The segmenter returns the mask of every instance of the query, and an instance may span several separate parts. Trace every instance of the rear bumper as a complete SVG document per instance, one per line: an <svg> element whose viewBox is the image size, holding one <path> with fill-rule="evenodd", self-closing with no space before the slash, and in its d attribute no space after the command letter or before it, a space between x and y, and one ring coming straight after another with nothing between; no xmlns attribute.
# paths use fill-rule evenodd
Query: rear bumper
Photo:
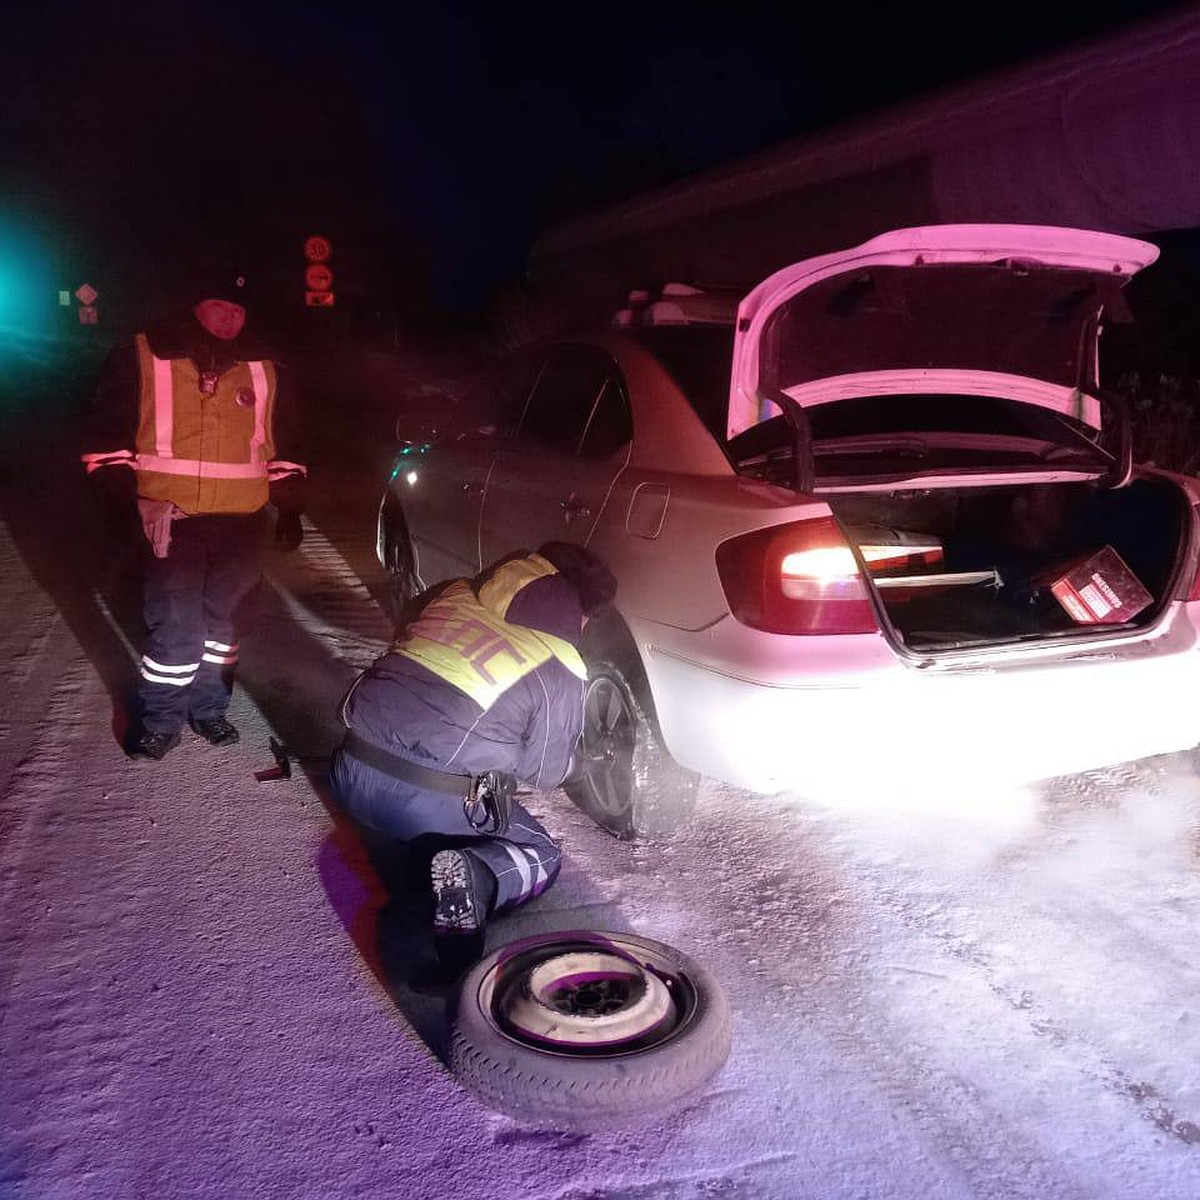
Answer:
<svg viewBox="0 0 1200 1200"><path fill-rule="evenodd" d="M859 670L803 682L793 660L786 683L740 678L691 661L677 647L650 647L645 663L665 743L678 762L709 777L757 792L826 792L839 786L986 780L989 784L1016 785L1189 748L1200 742L1200 656L1195 629L1200 620L1200 604L1178 605L1166 633L1153 641L1054 662L963 669L913 668L890 655L886 666L876 653L862 659Z"/></svg>

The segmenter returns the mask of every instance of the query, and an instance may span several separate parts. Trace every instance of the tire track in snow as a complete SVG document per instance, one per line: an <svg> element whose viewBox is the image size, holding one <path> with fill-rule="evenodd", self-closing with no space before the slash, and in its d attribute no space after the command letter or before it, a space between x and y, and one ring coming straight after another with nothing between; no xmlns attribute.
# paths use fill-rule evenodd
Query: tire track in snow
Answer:
<svg viewBox="0 0 1200 1200"><path fill-rule="evenodd" d="M1036 909L1054 883L1043 881L1026 901L1018 877L997 889L970 883L981 853L948 863L937 853L908 856L905 838L889 839L884 813L879 831L787 801L730 793L703 803L694 825L669 842L632 846L628 874L608 880L622 909L643 904L644 931L685 946L703 930L700 953L730 988L738 1014L753 1007L754 1022L777 1026L778 1052L786 1058L811 1054L820 1094L838 1094L837 1074L866 1078L890 1115L878 1148L884 1154L892 1137L898 1179L918 1146L938 1168L923 1194L1018 1200L1090 1200L1127 1195L1131 1179L1141 1179L1162 1200L1195 1195L1200 1160L1181 1176L1175 1156L1154 1137L1157 1125L1171 1120L1170 1105L1152 1091L1139 1099L1136 1077L1104 1041L1095 1043L1055 998L1019 985L1004 956L1042 968L1035 951L1046 930L1021 931L1027 903ZM1050 932L1079 939L1090 935L1094 918L1065 911ZM792 1119L819 1126L810 1098L795 1097ZM1032 854L1047 854L1044 830L1030 832ZM1002 900L997 919L984 922L980 915ZM762 953L747 959L745 947L757 943ZM758 1065L769 1074L781 1068L767 1060ZM735 1061L744 1038L735 1033ZM908 1195L899 1185L887 1195Z"/></svg>
<svg viewBox="0 0 1200 1200"><path fill-rule="evenodd" d="M780 988L824 1042L826 1051L845 1064L853 1076L866 1077L897 1123L909 1127L904 1150L911 1155L914 1143L942 1165L946 1194L969 1196L977 1200L1091 1200L1090 1193L1044 1152L1035 1140L966 1073L943 1071L918 1042L901 1034L878 987L882 955L902 944L891 923L895 914L885 898L872 894L872 879L853 876L854 863L827 857L832 847L795 825L789 830L741 826L738 832L762 847L758 852L740 846L735 861L769 863L779 855L780 835L800 833L803 855L833 874L832 892L822 897L805 888L805 898L818 900L801 926L788 926L783 913L794 895L783 872L769 869L741 883L741 888L780 898L758 924L773 924L776 936L762 939L769 953L751 965L756 979L773 991ZM808 977L809 963L824 958L823 969ZM918 963L930 960L917 952ZM799 965L788 974L787 964Z"/></svg>
<svg viewBox="0 0 1200 1200"><path fill-rule="evenodd" d="M13 776L29 751L57 681L79 650L71 638L62 636L65 621L45 592L37 585L26 566L6 526L0 523L0 611L6 615L0 645L0 686L6 699L0 721L0 862L22 816L7 799L10 793Z"/></svg>
<svg viewBox="0 0 1200 1200"><path fill-rule="evenodd" d="M1129 1143L1139 1142L1138 1121L1148 1122L1189 1146L1198 1140L1195 1121L1177 1111L1160 1087L1138 1081L1146 1069L1168 1073L1178 1058L1177 1086L1194 1093L1190 1064L1195 1063L1195 1037L1188 1037L1177 1056L1174 1034L1153 1011L1156 1004L1171 1008L1171 996L1195 994L1195 972L1189 953L1200 905L1200 892L1192 879L1192 855L1172 853L1180 904L1164 911L1158 884L1167 841L1178 841L1195 812L1195 780L1164 779L1162 760L1147 761L1049 785L1042 821L973 876L932 855L919 855L916 864L885 862L879 853L865 865L876 884L878 899L903 930L928 943L933 957L948 958L978 978L1068 1069L1084 1087L1119 1097L1132 1116ZM1121 833L1132 834L1144 825L1148 801L1168 793L1176 814L1164 824L1159 818L1124 845ZM1191 1183L1180 1181L1160 1194L1190 1196L1200 1181L1195 1173ZM1145 862L1137 853L1139 841L1158 855ZM1152 983L1167 978L1156 1001ZM861 860L865 842L849 849Z"/></svg>
<svg viewBox="0 0 1200 1200"><path fill-rule="evenodd" d="M1118 991L1136 999L1143 1010L1156 1004L1171 1008L1170 1000L1144 996L1146 980L1175 975L1165 992L1195 993L1200 977L1189 950L1196 917L1200 912L1200 890L1190 878L1176 886L1178 904L1144 908L1114 902L1126 889L1119 886L1071 886L1072 869L1056 882L1053 910L1032 904L1021 912L1027 940L1061 946L1062 971L1079 970L1085 978L1106 978L1106 993ZM1079 1067L1102 1087L1133 1101L1157 1127L1190 1145L1200 1141L1200 1125L1164 1095L1162 1079L1156 1085L1137 1078L1142 1073L1123 1063L1119 1038L1128 1013L1119 1011L1107 1032L1110 1045L1088 1032L1063 1004L1073 997L1006 976L1006 966L979 939L899 898L893 908L907 927L933 939L945 954L977 971L1001 1001L1027 1017L1031 1031L1059 1047L1069 1047ZM1016 845L1001 856L1006 866L1044 871L1053 868L1061 875L1068 858L1089 858L1087 869L1094 874L1105 867L1103 837L1119 836L1123 817L1133 820L1168 800L1195 810L1196 779L1182 779L1179 768L1190 756L1166 756L1054 781L1046 786L1047 814L1038 835L1028 846ZM1103 927L1105 940L1089 957L1062 945L1064 925L1068 931ZM1160 813L1151 813L1157 852L1183 832L1176 817L1163 825ZM1107 863L1111 867L1133 866L1133 851L1122 851L1122 861ZM977 912L988 906L988 898L981 894L974 907ZM1047 895L1044 880L1035 891ZM1187 1091L1190 1080L1177 1081ZM1001 895L992 904L1007 902Z"/></svg>

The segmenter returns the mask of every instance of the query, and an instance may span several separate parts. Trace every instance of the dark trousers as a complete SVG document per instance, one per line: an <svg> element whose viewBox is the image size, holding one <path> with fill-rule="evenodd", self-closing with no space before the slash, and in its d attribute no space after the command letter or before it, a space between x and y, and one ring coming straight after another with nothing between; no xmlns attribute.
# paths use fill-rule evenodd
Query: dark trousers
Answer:
<svg viewBox="0 0 1200 1200"><path fill-rule="evenodd" d="M183 518L174 522L168 556L157 559L146 547L143 582L143 616L148 631L142 654L139 693L142 725L147 731L171 733L180 729L186 721L221 717L228 708L238 656L238 644L234 613L260 580L266 514L262 511L252 514L208 515Z"/></svg>
<svg viewBox="0 0 1200 1200"><path fill-rule="evenodd" d="M549 889L561 867L561 850L536 818L517 802L513 803L511 823L503 838L479 833L470 825L461 800L447 794L427 791L384 773L338 749L332 758L331 778L341 806L363 825L404 842L420 842L422 846L455 846L467 852L496 883L488 914L515 907Z"/></svg>

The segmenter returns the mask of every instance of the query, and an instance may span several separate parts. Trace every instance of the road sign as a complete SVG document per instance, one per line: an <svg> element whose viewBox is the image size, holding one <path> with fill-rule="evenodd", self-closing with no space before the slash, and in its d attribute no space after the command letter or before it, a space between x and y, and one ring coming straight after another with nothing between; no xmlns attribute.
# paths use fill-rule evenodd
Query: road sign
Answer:
<svg viewBox="0 0 1200 1200"><path fill-rule="evenodd" d="M315 234L305 240L305 255L310 262L321 263L328 261L332 255L332 247L329 239Z"/></svg>
<svg viewBox="0 0 1200 1200"><path fill-rule="evenodd" d="M71 293L66 290L58 290L58 302L61 307L70 307L71 297Z"/></svg>
<svg viewBox="0 0 1200 1200"><path fill-rule="evenodd" d="M98 293L90 284L85 283L78 288L75 293L76 298L85 306L92 306L98 297Z"/></svg>
<svg viewBox="0 0 1200 1200"><path fill-rule="evenodd" d="M331 289L333 281L333 271L323 263L315 262L309 264L306 269L305 276L306 287L314 291L327 291Z"/></svg>
<svg viewBox="0 0 1200 1200"><path fill-rule="evenodd" d="M335 303L335 293L328 291L310 291L306 291L306 305L312 307L333 307Z"/></svg>
<svg viewBox="0 0 1200 1200"><path fill-rule="evenodd" d="M98 324L98 311L93 305L83 305L78 309L80 323L90 325Z"/></svg>

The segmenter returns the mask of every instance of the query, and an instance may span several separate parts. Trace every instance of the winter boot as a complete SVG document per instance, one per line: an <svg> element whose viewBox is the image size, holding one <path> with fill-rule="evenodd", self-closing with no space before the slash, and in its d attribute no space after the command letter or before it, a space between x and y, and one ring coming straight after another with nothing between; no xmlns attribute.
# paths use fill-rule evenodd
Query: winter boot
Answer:
<svg viewBox="0 0 1200 1200"><path fill-rule="evenodd" d="M239 730L223 716L207 719L193 719L190 723L193 731L214 746L226 746L238 743L240 739Z"/></svg>
<svg viewBox="0 0 1200 1200"><path fill-rule="evenodd" d="M449 849L438 852L431 861L430 872L434 901L433 933L436 951L443 970L450 974L458 974L482 956L489 890L481 876L485 873L464 850Z"/></svg>
<svg viewBox="0 0 1200 1200"><path fill-rule="evenodd" d="M158 761L164 758L167 753L180 743L180 735L178 731L169 733L144 731L128 746L127 755L132 759L144 759Z"/></svg>

